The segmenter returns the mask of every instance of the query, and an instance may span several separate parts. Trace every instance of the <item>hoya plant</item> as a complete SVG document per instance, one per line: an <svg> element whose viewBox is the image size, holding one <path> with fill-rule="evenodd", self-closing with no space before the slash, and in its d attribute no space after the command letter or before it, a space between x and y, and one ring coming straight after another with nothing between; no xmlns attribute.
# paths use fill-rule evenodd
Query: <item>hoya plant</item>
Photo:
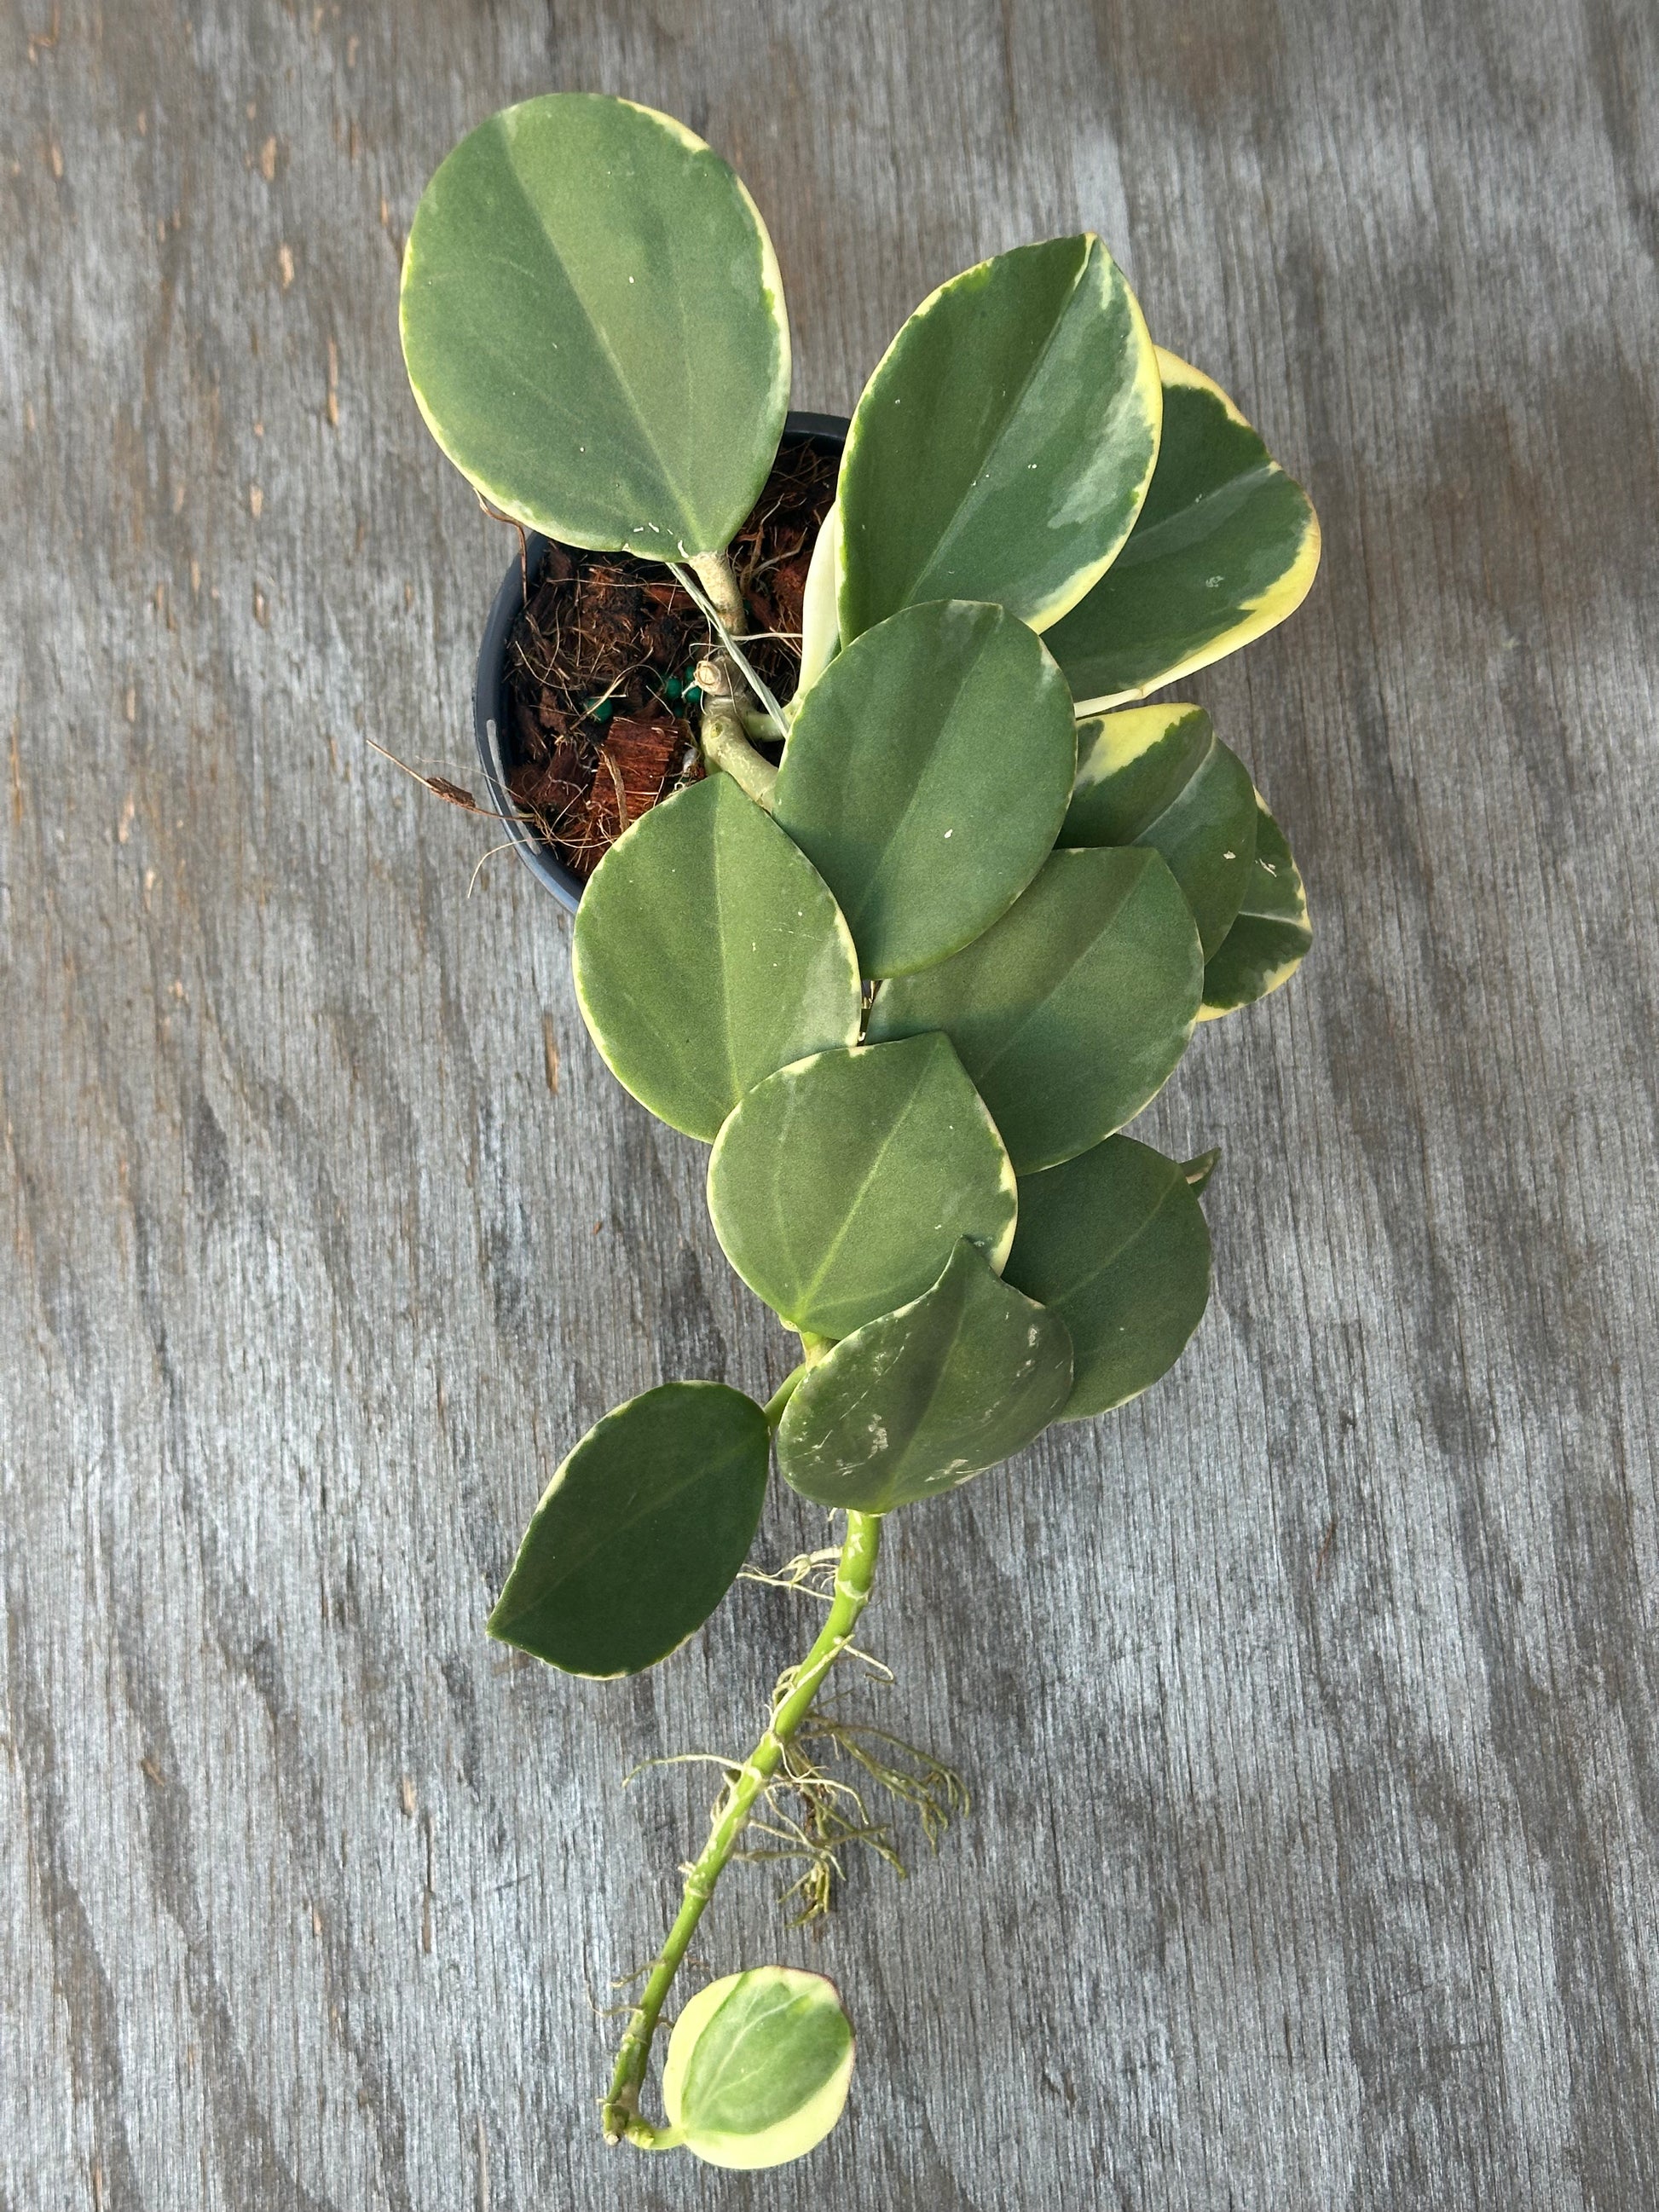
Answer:
<svg viewBox="0 0 1659 2212"><path fill-rule="evenodd" d="M1200 1022L1256 1001L1288 979L1310 944L1301 878L1249 769L1194 702L1144 702L1279 623L1309 591L1320 548L1312 507L1218 386L1154 343L1124 276L1097 236L1064 236L1004 252L943 283L901 328L859 398L806 580L796 686L783 698L756 672L755 623L729 550L769 477L786 423L791 348L778 267L763 220L733 171L678 122L617 98L562 94L507 109L465 137L430 180L410 231L402 281L402 341L415 397L435 438L492 509L562 544L659 563L702 611L699 758L613 842L588 882L572 932L575 991L595 1047L641 1106L705 1146L713 1231L738 1276L799 1339L800 1359L765 1405L716 1380L672 1378L618 1407L578 1442L547 1485L489 1623L491 1634L572 1674L611 1678L658 1665L701 1627L745 1566L771 1473L834 1516L835 1542L786 1576L825 1601L821 1632L778 1684L752 1752L726 1768L709 1831L623 2033L601 2112L606 2138L749 2167L798 2157L833 2126L848 2090L853 2035L837 1992L820 1977L779 1966L715 1980L681 2011L666 2053L664 2124L643 2110L650 2050L675 1977L724 1869L765 1832L798 1840L822 1876L825 1834L866 1834L857 1784L819 1785L812 1824L782 1820L780 1791L811 1792L810 1745L832 1736L872 1776L942 1811L910 1767L830 1718L821 1696L872 1594L888 1515L923 1505L1023 1450L1046 1428L1118 1407L1170 1368L1205 1311L1212 1257L1200 1197L1218 1155L1177 1161L1122 1132L1172 1075Z"/></svg>

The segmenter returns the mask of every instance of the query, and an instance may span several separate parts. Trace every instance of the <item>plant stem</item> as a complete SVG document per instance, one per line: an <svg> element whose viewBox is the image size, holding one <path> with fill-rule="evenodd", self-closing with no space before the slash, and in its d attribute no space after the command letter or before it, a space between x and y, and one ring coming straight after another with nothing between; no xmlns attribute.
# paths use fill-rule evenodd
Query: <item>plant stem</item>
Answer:
<svg viewBox="0 0 1659 2212"><path fill-rule="evenodd" d="M689 556L688 563L726 629L735 636L742 636L749 628L747 608L733 568L723 552L716 551Z"/></svg>
<svg viewBox="0 0 1659 2212"><path fill-rule="evenodd" d="M786 1378L763 1409L769 1427L775 1431L789 1401L807 1371L807 1363L796 1366Z"/></svg>
<svg viewBox="0 0 1659 2212"><path fill-rule="evenodd" d="M854 1627L868 1601L880 1546L882 1516L851 1511L837 1566L831 1609L817 1638L774 1710L761 1740L724 1794L702 1854L686 1876L680 1909L654 1964L618 2051L602 2118L605 2140L613 2145L625 2137L642 2148L657 2148L662 2135L639 2113L639 2096L647 2065L651 2040L676 1972L719 1878L741 1838L755 1802L772 1780L797 1729L805 1718L829 1671L850 1643Z"/></svg>
<svg viewBox="0 0 1659 2212"><path fill-rule="evenodd" d="M726 772L754 802L770 812L778 770L754 749L745 734L741 714L729 700L709 698L701 722L700 738L706 765Z"/></svg>

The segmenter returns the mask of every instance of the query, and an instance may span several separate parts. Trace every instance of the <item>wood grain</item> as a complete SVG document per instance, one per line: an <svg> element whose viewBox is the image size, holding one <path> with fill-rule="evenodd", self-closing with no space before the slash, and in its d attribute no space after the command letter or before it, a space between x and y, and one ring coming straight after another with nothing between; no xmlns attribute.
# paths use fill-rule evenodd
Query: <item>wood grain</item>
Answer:
<svg viewBox="0 0 1659 2212"><path fill-rule="evenodd" d="M1249 2208L1524 2207L1629 2212L1659 2197L1656 1079L1655 632L1659 624L1659 21L1642 0L1060 0L1037 4L510 0L8 0L3 13L0 884L0 1558L6 1600L0 1784L0 2206L5 2212L748 2206ZM714 1969L778 1954L836 1974L861 2035L849 2121L800 2176L736 2178L604 2151L594 2125L612 1977L649 1955L708 1791L695 1769L618 1780L647 1754L738 1745L806 1624L799 1601L750 1586L658 1676L584 1686L503 1662L481 1622L547 1470L607 1405L665 1376L775 1382L786 1349L722 1265L700 1204L701 1151L650 1123L605 1076L579 1024L552 903L486 840L368 750L469 779L470 656L506 551L417 423L396 349L398 251L423 179L460 131L504 100L556 86L620 89L677 112L737 161L774 228L794 314L798 404L843 410L904 312L983 252L1087 223L1119 249L1160 339L1221 378L1316 497L1328 552L1315 599L1289 629L1188 687L1253 767L1298 851L1320 938L1291 992L1204 1035L1146 1129L1186 1153L1217 1140L1218 1296L1192 1356L1159 1390L896 1525L866 1637L901 1678L854 1694L969 1770L975 1812L904 1887L862 1868L822 1943L781 1936L763 1871L741 1874L708 1926ZM781 1559L822 1524L780 1498L763 1550Z"/></svg>

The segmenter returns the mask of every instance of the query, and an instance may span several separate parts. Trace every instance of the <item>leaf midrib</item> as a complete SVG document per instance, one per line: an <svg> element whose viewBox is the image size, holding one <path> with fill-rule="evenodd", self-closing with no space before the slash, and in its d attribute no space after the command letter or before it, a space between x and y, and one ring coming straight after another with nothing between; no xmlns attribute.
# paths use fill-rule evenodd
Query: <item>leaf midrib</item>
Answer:
<svg viewBox="0 0 1659 2212"><path fill-rule="evenodd" d="M638 428L665 484L694 535L701 535L696 507L668 464L602 325L596 320L574 273L530 193L513 157L513 139L498 117L497 123L505 168L529 217L532 233L543 244L557 269L609 370L614 384ZM682 552L703 549L682 545Z"/></svg>

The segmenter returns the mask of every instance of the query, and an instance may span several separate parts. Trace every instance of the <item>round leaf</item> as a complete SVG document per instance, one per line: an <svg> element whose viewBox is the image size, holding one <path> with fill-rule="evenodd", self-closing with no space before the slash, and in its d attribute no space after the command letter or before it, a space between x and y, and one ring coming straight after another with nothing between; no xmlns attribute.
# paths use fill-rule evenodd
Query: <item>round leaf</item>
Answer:
<svg viewBox="0 0 1659 2212"><path fill-rule="evenodd" d="M419 203L404 261L400 315L405 361L418 405L439 443L492 506L564 542L667 560L725 547L756 503L780 440L789 398L790 348L779 273L770 240L744 186L725 162L674 119L617 98L557 93L508 107L467 135L441 165Z"/></svg>
<svg viewBox="0 0 1659 2212"><path fill-rule="evenodd" d="M1297 969L1311 945L1312 935L1304 885L1283 833L1258 795L1255 854L1246 896L1224 941L1206 963L1200 1019L1210 1019L1252 1003L1281 987Z"/></svg>
<svg viewBox="0 0 1659 2212"><path fill-rule="evenodd" d="M1180 704L1126 709L1079 726L1079 764L1074 793L1061 833L1061 842L1073 847L1145 845L1163 854L1193 912L1206 957L1221 944L1243 899L1255 857L1256 801L1249 771L1233 753L1216 738L1209 715L1200 708Z"/></svg>
<svg viewBox="0 0 1659 2212"><path fill-rule="evenodd" d="M744 1562L758 1524L769 1468L770 1431L763 1409L743 1394L716 1382L672 1382L645 1392L600 1419L560 1467L540 1501L488 1626L491 1635L572 1674L601 1678L635 1673L663 1659L696 1631L719 1603Z"/></svg>
<svg viewBox="0 0 1659 2212"><path fill-rule="evenodd" d="M844 2109L855 2054L853 2032L833 1984L814 1973L769 1966L716 1980L691 1997L674 2024L664 2069L663 2097L669 2120L696 2156L716 2166L749 2171L783 2164L805 2155L829 2134Z"/></svg>
<svg viewBox="0 0 1659 2212"><path fill-rule="evenodd" d="M975 1246L960 1243L939 1281L918 1299L858 1329L809 1370L788 1401L779 1431L779 1468L793 1488L823 1506L878 1514L946 1491L1024 1448L1066 1406L1072 1383L1072 1346L1063 1322L1000 1280Z"/></svg>
<svg viewBox="0 0 1659 2212"><path fill-rule="evenodd" d="M888 976L923 968L962 948L1003 913L1035 875L1053 846L1066 811L1077 762L1077 739L1070 696L1043 645L1026 625L994 605L947 601L908 608L860 635L825 671L805 701L788 739L774 797L775 818L815 863L841 903L866 976Z"/></svg>
<svg viewBox="0 0 1659 2212"><path fill-rule="evenodd" d="M1192 915L1161 855L1143 848L1056 851L1016 905L981 937L944 964L883 985L872 1010L867 1032L873 1040L943 1030L955 1045L1021 1173L1048 1167L1094 1145L1141 1109L1167 1079L1185 1048L1199 1004L1203 962Z"/></svg>
<svg viewBox="0 0 1659 2212"><path fill-rule="evenodd" d="M1162 442L1152 484L1129 538L1109 572L1055 629L1051 643L1083 713L1139 697L1234 652L1285 619L1302 603L1312 584L1320 557L1319 524L1306 495L1269 456L1262 441L1221 388L1176 356L1158 349L1164 397Z"/></svg>
<svg viewBox="0 0 1659 2212"><path fill-rule="evenodd" d="M1121 547L1146 495L1158 445L1162 397L1155 354L1136 300L1100 240L1088 233L1005 252L952 279L927 298L902 326L860 397L845 449L838 495L842 526L840 633L844 643L906 605L950 598L996 601L1041 631L1082 599Z"/></svg>
<svg viewBox="0 0 1659 2212"><path fill-rule="evenodd" d="M739 1097L764 1075L818 1048L857 1041L862 995L854 944L827 886L787 836L725 775L714 775L647 811L607 853L585 891L574 921L573 963L578 1000L591 1035L618 1080L653 1113L689 1134L711 1141Z"/></svg>
<svg viewBox="0 0 1659 2212"><path fill-rule="evenodd" d="M720 1133L709 1163L708 1201L719 1241L738 1274L793 1328L836 1340L918 1295L936 1279L962 1237L979 1245L1000 1270L1014 1230L1014 1175L997 1131L946 1038L933 1034L898 1043L821 1053L767 1079L744 1097Z"/></svg>
<svg viewBox="0 0 1659 2212"><path fill-rule="evenodd" d="M1059 1418L1072 1420L1109 1410L1147 1389L1173 1364L1199 1323L1207 1302L1211 1265L1210 1238L1191 1176L1206 1180L1214 1156L1182 1166L1135 1140L1116 1134L1098 1146L1045 1172L1019 1179L1019 1226L1007 1267L1008 1279L1061 1318L1071 1335L1073 1352L1073 1389Z"/></svg>

